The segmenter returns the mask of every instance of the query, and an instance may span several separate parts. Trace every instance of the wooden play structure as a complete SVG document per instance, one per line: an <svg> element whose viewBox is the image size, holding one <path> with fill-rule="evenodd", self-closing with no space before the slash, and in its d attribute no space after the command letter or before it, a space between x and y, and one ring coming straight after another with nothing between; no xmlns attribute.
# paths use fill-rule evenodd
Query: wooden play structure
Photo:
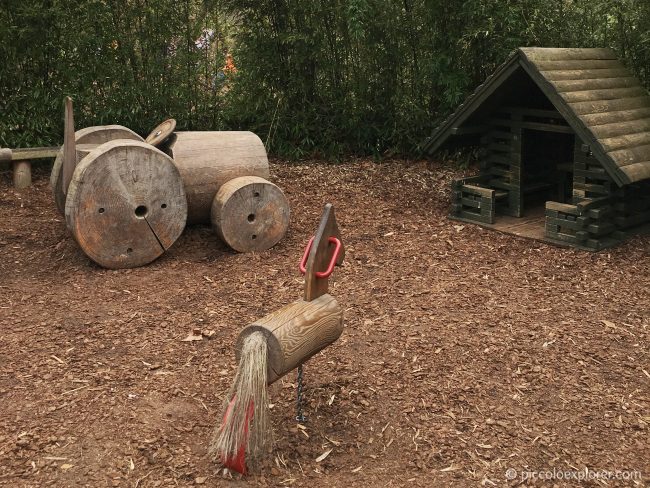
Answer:
<svg viewBox="0 0 650 488"><path fill-rule="evenodd" d="M289 222L289 204L281 190L263 177L269 175L268 161L263 144L257 136L249 132L175 132L175 121L170 119L158 125L145 140L129 129L118 125L91 127L74 132L72 102L68 97L65 104L65 121L64 144L57 152L50 180L56 206L65 217L67 226L84 252L101 266L114 269L140 266L155 260L175 243L188 222L212 224L216 232L230 247L239 252L263 251L278 243L286 233Z"/></svg>
<svg viewBox="0 0 650 488"><path fill-rule="evenodd" d="M480 172L478 176L454 181L451 217L502 231L589 250L599 250L618 243L632 233L646 230L650 225L650 95L609 49L519 48L424 143L424 150L431 155L445 143L480 145Z"/></svg>
<svg viewBox="0 0 650 488"><path fill-rule="evenodd" d="M294 369L298 366L298 404L297 421L303 421L302 410L302 365L311 357L338 339L343 329L343 312L336 300L328 292L328 279L336 265L341 265L344 259L344 249L332 205L326 204L316 235L309 241L299 267L305 275L304 299L292 303L281 309L268 315L243 329L237 341L236 348L239 366L233 385L224 402L224 412L210 444L210 454L227 467L241 473L246 473L247 465L259 459L266 451L266 444L269 438L267 387Z"/></svg>

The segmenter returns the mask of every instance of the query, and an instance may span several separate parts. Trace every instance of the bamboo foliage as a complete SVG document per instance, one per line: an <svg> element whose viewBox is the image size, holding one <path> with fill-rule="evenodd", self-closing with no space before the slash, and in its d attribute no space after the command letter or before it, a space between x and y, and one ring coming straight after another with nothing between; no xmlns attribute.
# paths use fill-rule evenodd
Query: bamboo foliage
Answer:
<svg viewBox="0 0 650 488"><path fill-rule="evenodd" d="M650 4L645 0L466 0L462 2L435 0L94 0L79 2L60 0L4 0L0 15L0 111L0 146L50 145L61 142L61 101L66 94L74 97L79 108L79 126L112 123L124 124L143 134L165 117L176 117L179 129L242 129L255 131L267 144L270 152L290 157L364 155L417 154L417 146L431 130L501 63L516 46L591 47L612 46L646 85L650 84ZM233 49L238 75L225 77L220 72L227 51ZM209 47L196 47L205 29L214 32Z"/></svg>

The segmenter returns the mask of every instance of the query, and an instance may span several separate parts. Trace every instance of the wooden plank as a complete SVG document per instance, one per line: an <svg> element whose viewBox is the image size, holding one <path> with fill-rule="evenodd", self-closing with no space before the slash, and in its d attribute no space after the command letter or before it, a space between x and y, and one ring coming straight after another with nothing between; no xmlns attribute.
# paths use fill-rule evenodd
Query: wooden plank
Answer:
<svg viewBox="0 0 650 488"><path fill-rule="evenodd" d="M464 184L463 187L463 191L466 192L473 193L480 196L488 198L492 198L494 191L493 189L485 188L473 185Z"/></svg>
<svg viewBox="0 0 650 488"><path fill-rule="evenodd" d="M331 251L333 244L329 242L329 237L336 237L343 245L333 206L328 203L325 206L318 228L316 232L306 265L305 283L304 292L304 300L309 302L318 298L324 295L328 292L328 279L322 279L317 277L315 273L323 271L327 268L331 258ZM336 263L340 265L343 261L345 256L345 249L343 246Z"/></svg>
<svg viewBox="0 0 650 488"><path fill-rule="evenodd" d="M488 131L491 127L487 125L481 125L477 126L468 126L454 127L450 130L451 135L460 135L479 134Z"/></svg>
<svg viewBox="0 0 650 488"><path fill-rule="evenodd" d="M591 235L600 237L604 235L609 234L616 230L616 226L609 222L603 222L601 223L592 223L587 226L587 230Z"/></svg>
<svg viewBox="0 0 650 488"><path fill-rule="evenodd" d="M624 166L619 169L625 174L631 182L635 182L644 180L650 178L650 161L644 161Z"/></svg>
<svg viewBox="0 0 650 488"><path fill-rule="evenodd" d="M552 227L546 227L546 236L552 239L570 243L578 243L582 241L576 236L569 234L559 232L555 232Z"/></svg>
<svg viewBox="0 0 650 488"><path fill-rule="evenodd" d="M590 218L599 219L603 219L609 217L613 215L613 211L611 207L604 207L600 208L591 209L587 210L587 214Z"/></svg>
<svg viewBox="0 0 650 488"><path fill-rule="evenodd" d="M476 214L464 211L460 211L459 217L477 221L490 224L494 223L493 213L492 212L492 217L480 214Z"/></svg>
<svg viewBox="0 0 650 488"><path fill-rule="evenodd" d="M460 202L461 201L462 205L466 207L477 208L479 209L482 208L482 203L480 199L479 200L475 200L467 198L461 198Z"/></svg>
<svg viewBox="0 0 650 488"><path fill-rule="evenodd" d="M564 59L560 60L555 60L535 61L535 66L541 71L572 70L597 69L618 69L622 67L622 65L620 61L616 59L591 59L567 60Z"/></svg>
<svg viewBox="0 0 650 488"><path fill-rule="evenodd" d="M607 60L618 59L612 50L605 48L550 48L528 47L519 49L526 57L530 61L535 64L542 61L556 61L579 60Z"/></svg>
<svg viewBox="0 0 650 488"><path fill-rule="evenodd" d="M553 81L552 84L558 92L566 92L590 90L602 89L621 88L640 86L639 80L632 76L627 77L613 78L602 78L578 80L561 80Z"/></svg>
<svg viewBox="0 0 650 488"><path fill-rule="evenodd" d="M612 181L610 177L604 170L600 171L589 170L575 169L574 176L580 178L585 178L600 181ZM602 169L601 167L597 169Z"/></svg>
<svg viewBox="0 0 650 488"><path fill-rule="evenodd" d="M591 131L600 139L624 136L626 135L650 132L650 118L637 120L625 122L605 124L593 127L591 127Z"/></svg>
<svg viewBox="0 0 650 488"><path fill-rule="evenodd" d="M579 118L587 125L591 127L618 122L624 122L646 118L650 118L650 106L636 109L583 115Z"/></svg>
<svg viewBox="0 0 650 488"><path fill-rule="evenodd" d="M488 120L494 125L508 127L520 127L524 129L532 129L541 131L565 133L572 133L574 132L572 128L566 125L544 123L525 121L517 122L507 119L500 119L492 118Z"/></svg>
<svg viewBox="0 0 650 488"><path fill-rule="evenodd" d="M550 132L573 134L574 130L569 126L560 125L552 124L540 123L525 121L520 125L524 129L529 129Z"/></svg>
<svg viewBox="0 0 650 488"><path fill-rule="evenodd" d="M540 71L541 75L549 81L566 80L576 80L602 78L613 78L630 77L630 72L624 68L615 68L613 69L602 69L568 70L546 71Z"/></svg>
<svg viewBox="0 0 650 488"><path fill-rule="evenodd" d="M623 136L605 138L598 140L607 153L632 147L650 145L650 131L640 133L623 135Z"/></svg>
<svg viewBox="0 0 650 488"><path fill-rule="evenodd" d="M553 210L559 212L566 213L578 216L582 214L581 213L577 206L569 204L556 202L552 201L547 201L544 207L548 210Z"/></svg>
<svg viewBox="0 0 650 488"><path fill-rule="evenodd" d="M631 147L616 151L609 152L608 154L617 164L620 167L645 161L650 161L650 144L632 147Z"/></svg>
<svg viewBox="0 0 650 488"><path fill-rule="evenodd" d="M646 95L637 97L614 100L592 101L571 103L570 106L573 111L578 115L585 115L589 114L610 112L650 107L650 96Z"/></svg>
<svg viewBox="0 0 650 488"><path fill-rule="evenodd" d="M557 110L531 109L533 108L522 107L506 106L497 109L496 112L499 113L503 112L510 114L516 114L525 117L529 116L533 117L546 118L557 118L561 119L563 118Z"/></svg>
<svg viewBox="0 0 650 488"><path fill-rule="evenodd" d="M581 183L574 180L573 189L578 190L606 195L610 193L611 189L609 185L605 184L601 184Z"/></svg>
<svg viewBox="0 0 650 488"><path fill-rule="evenodd" d="M60 147L56 146L51 147L22 148L10 149L10 161L18 161L38 159L47 159L56 157Z"/></svg>
<svg viewBox="0 0 650 488"><path fill-rule="evenodd" d="M578 230L582 230L586 226L580 222L561 219L551 217L547 217L546 222L550 225L558 226L561 228L565 229Z"/></svg>
<svg viewBox="0 0 650 488"><path fill-rule="evenodd" d="M647 92L644 87L638 86L626 88L605 89L587 90L583 91L561 92L560 95L567 103L573 103L593 101L614 100L625 98L631 98L645 96Z"/></svg>

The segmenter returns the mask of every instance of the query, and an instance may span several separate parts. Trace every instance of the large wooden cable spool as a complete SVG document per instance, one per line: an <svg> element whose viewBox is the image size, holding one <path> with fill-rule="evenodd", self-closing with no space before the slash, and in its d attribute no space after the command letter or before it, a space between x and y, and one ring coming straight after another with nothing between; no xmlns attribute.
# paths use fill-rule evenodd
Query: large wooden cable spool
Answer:
<svg viewBox="0 0 650 488"><path fill-rule="evenodd" d="M188 208L188 223L209 223L213 200L220 187L230 180L243 176L256 176L269 179L269 165L265 148L258 136L251 132L241 131L220 131L218 132L176 132L168 139L166 152L172 157L181 175L187 196Z"/></svg>
<svg viewBox="0 0 650 488"><path fill-rule="evenodd" d="M267 250L279 242L284 236L288 228L290 217L290 210L288 201L280 188L265 179L254 176L246 176L233 179L222 185L213 200L211 212L211 220L213 227L221 239L230 247L239 252L250 252Z"/></svg>
<svg viewBox="0 0 650 488"><path fill-rule="evenodd" d="M298 300L266 316L245 328L240 334L237 341L237 361L244 339L249 335L255 332L260 332L265 336L267 344L267 383L271 384L320 351L337 340L343 330L343 313L337 301L330 294L325 294L312 301Z"/></svg>
<svg viewBox="0 0 650 488"><path fill-rule="evenodd" d="M87 256L103 267L114 269L135 267L147 264L157 258L173 245L184 229L187 215L187 205L181 177L172 160L163 152L141 141L120 139L107 142L98 146L82 145L78 147L79 154L86 154L77 164L68 191L65 207L66 222L78 243Z"/></svg>
<svg viewBox="0 0 650 488"><path fill-rule="evenodd" d="M122 139L143 141L142 137L126 127L118 125L107 125L105 126L95 126L82 129L75 132L75 140L76 144L101 144L113 140ZM50 178L50 183L57 208L61 214L65 214L65 209L66 193L63 188L63 182L62 173L64 148L62 146L55 159Z"/></svg>

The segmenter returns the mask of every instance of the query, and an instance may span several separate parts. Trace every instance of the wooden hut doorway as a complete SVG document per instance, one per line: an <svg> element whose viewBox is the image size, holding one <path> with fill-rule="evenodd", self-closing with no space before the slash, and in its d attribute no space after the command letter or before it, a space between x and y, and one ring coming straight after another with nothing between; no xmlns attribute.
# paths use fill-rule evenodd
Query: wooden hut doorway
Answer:
<svg viewBox="0 0 650 488"><path fill-rule="evenodd" d="M565 132L563 127L557 127L564 132L556 132L548 130L522 129L521 164L521 207L522 216L544 215L544 209L546 201L553 201L564 203L572 199L573 166L575 138L573 133Z"/></svg>

